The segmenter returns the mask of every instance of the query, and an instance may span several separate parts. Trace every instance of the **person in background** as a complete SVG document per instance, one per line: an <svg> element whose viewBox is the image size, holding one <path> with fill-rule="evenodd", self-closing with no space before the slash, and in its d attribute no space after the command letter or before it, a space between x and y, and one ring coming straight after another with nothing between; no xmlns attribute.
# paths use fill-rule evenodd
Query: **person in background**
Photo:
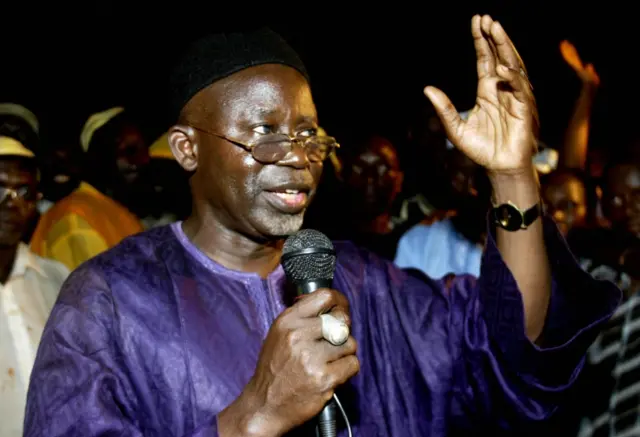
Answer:
<svg viewBox="0 0 640 437"><path fill-rule="evenodd" d="M558 433L553 435L577 435L581 437L602 436L610 437L639 435L640 411L637 407L640 403L640 341L640 240L637 235L640 230L640 162L630 150L614 155L603 171L602 189L602 205L605 216L611 224L611 228L575 228L568 234L568 243L580 261L581 266L596 279L605 280L615 283L623 292L624 300L589 350L584 374L579 379L572 407L560 412L558 419L559 424L552 423Z"/></svg>
<svg viewBox="0 0 640 437"><path fill-rule="evenodd" d="M565 40L560 43L560 52L565 62L573 69L580 80L581 86L580 94L575 104L574 110L565 134L563 149L560 154L560 167L563 167L585 171L587 166L588 148L592 108L600 83L600 78L592 63L584 64L579 55L574 45Z"/></svg>
<svg viewBox="0 0 640 437"><path fill-rule="evenodd" d="M12 137L0 136L0 284L0 373L0 437L22 437L24 410L29 379L42 331L62 285L69 273L65 266L55 261L39 257L30 251L27 245L21 242L31 217L35 212L38 199L38 168L34 153Z"/></svg>
<svg viewBox="0 0 640 437"><path fill-rule="evenodd" d="M38 206L39 214L44 214L56 203L69 195L78 188L82 180L82 172L84 157L84 152L79 143L72 141L66 141L63 136L61 141L49 141L46 148L42 152L42 157L40 166L42 175L41 180L41 191L44 197Z"/></svg>
<svg viewBox="0 0 640 437"><path fill-rule="evenodd" d="M344 206L349 216L349 220L343 220L339 232L334 238L343 240L348 239L359 245L368 249L386 259L393 260L399 239L405 229L401 226L395 227L391 220L392 206L402 188L403 176L395 146L388 139L374 135L363 139L344 155L342 171L346 204Z"/></svg>
<svg viewBox="0 0 640 437"><path fill-rule="evenodd" d="M585 178L585 173L579 170L567 168L560 168L546 175L541 178L542 192L543 199L547 213L553 217L561 232L566 238L574 227L582 228L587 225L588 211L588 203L587 188L588 184Z"/></svg>
<svg viewBox="0 0 640 437"><path fill-rule="evenodd" d="M37 155L39 153L40 145L39 137L40 125L39 121L35 114L24 106L16 103L5 102L0 104L0 135L13 138L15 139Z"/></svg>
<svg viewBox="0 0 640 437"><path fill-rule="evenodd" d="M587 170L587 164L590 124L593 103L600 84L600 78L592 64L584 64L579 55L574 45L565 40L560 43L560 52L565 62L573 69L580 80L581 90L570 121L566 130L562 149L559 156L558 168L541 179L543 199L548 212L554 218L565 238L575 228L580 229L594 224L596 220L597 199L595 195L595 187L590 182Z"/></svg>
<svg viewBox="0 0 640 437"><path fill-rule="evenodd" d="M142 231L143 225L133 212L141 203L140 175L149 162L148 146L140 129L122 107L117 107L92 115L86 122L80 138L80 142L86 154L83 182L74 192L54 205L41 218L31 240L32 250L39 255L58 260L72 270L85 261L119 243L123 238Z"/></svg>
<svg viewBox="0 0 640 437"><path fill-rule="evenodd" d="M436 203L439 208L427 218L404 233L400 239L394 261L401 268L418 270L433 278L440 278L448 274L471 274L479 277L483 247L486 235L486 214L490 206L490 188L484 169L447 141L441 173L443 182ZM463 117L468 116L468 112L462 112Z"/></svg>
<svg viewBox="0 0 640 437"><path fill-rule="evenodd" d="M176 162L167 140L168 133L164 133L149 148L150 161L143 176L143 183L149 191L149 197L147 202L149 206L147 214L141 219L145 229L165 225L185 218L189 213L191 206L191 201L188 180L189 174Z"/></svg>
<svg viewBox="0 0 640 437"><path fill-rule="evenodd" d="M24 106L19 104L8 102L0 103L0 136L4 136L14 138L32 152L39 158L43 156L40 138L40 123L35 114ZM37 204L38 210L32 217L27 229L23 235L23 241L28 244L39 219L40 208L48 204L44 199L40 199ZM39 166L42 168L42 161Z"/></svg>

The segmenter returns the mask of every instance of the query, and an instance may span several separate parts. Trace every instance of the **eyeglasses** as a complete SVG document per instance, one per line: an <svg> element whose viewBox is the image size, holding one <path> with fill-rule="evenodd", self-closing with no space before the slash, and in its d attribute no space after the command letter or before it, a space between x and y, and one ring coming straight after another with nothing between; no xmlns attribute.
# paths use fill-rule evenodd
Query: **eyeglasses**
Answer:
<svg viewBox="0 0 640 437"><path fill-rule="evenodd" d="M0 186L0 205L4 203L8 198L15 200L20 199L26 201L31 201L35 200L38 195L38 193L30 187L26 186L21 187L16 189L7 187Z"/></svg>
<svg viewBox="0 0 640 437"><path fill-rule="evenodd" d="M255 160L264 164L273 164L285 158L293 149L294 143L300 143L304 150L310 162L321 162L325 160L340 146L333 137L327 136L293 137L282 134L267 134L250 143L245 143L229 137L208 131L192 126L196 130L219 138L241 147L250 152Z"/></svg>

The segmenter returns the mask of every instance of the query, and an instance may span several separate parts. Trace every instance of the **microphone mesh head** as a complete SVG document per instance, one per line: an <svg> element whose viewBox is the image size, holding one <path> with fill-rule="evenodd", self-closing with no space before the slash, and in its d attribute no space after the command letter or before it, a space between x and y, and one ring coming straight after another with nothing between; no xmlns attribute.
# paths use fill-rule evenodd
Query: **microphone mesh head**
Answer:
<svg viewBox="0 0 640 437"><path fill-rule="evenodd" d="M333 251L333 245L327 236L318 231L310 229L304 229L287 238L284 244L283 249L282 263L286 275L289 280L295 283L305 282L311 280L333 280L336 261L336 257L334 253L322 253L296 254L308 249L327 249Z"/></svg>

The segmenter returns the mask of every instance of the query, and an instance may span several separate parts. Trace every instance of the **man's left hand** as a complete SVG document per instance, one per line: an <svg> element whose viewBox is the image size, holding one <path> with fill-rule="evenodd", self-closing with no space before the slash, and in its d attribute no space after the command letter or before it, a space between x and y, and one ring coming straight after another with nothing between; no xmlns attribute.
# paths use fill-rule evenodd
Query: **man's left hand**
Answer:
<svg viewBox="0 0 640 437"><path fill-rule="evenodd" d="M486 168L490 175L516 175L520 173L531 174L533 156L537 142L538 120L536 104L524 65L510 39L500 24L487 15L481 17L477 15L472 18L472 33L476 49L478 82L476 103L466 120L462 119L448 97L439 89L432 87L425 88L425 93L434 106L452 143L474 161Z"/></svg>

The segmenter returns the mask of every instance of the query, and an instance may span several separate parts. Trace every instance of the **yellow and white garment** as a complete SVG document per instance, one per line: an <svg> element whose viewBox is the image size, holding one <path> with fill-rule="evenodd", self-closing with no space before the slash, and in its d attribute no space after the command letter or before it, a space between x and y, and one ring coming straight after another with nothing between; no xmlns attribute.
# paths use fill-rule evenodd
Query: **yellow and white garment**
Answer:
<svg viewBox="0 0 640 437"><path fill-rule="evenodd" d="M43 329L63 283L70 271L63 265L55 261L41 258L32 253L26 245L21 243L18 248L12 271L4 285L0 285L0 437L22 437L22 431L27 391L32 368Z"/></svg>

